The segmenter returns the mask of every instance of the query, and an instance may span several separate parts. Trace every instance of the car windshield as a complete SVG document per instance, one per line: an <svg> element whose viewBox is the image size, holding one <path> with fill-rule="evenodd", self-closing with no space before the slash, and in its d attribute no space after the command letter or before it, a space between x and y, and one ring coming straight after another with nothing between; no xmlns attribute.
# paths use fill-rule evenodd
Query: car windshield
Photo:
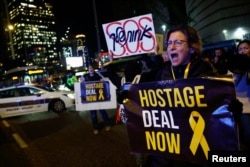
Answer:
<svg viewBox="0 0 250 167"><path fill-rule="evenodd" d="M55 89L51 87L43 86L34 86L36 87L50 92L55 92Z"/></svg>

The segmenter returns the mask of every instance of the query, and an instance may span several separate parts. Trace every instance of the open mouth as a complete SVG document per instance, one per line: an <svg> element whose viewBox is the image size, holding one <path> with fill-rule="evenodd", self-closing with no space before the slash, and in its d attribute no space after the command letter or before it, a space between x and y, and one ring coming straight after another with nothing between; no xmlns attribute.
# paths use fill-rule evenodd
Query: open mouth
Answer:
<svg viewBox="0 0 250 167"><path fill-rule="evenodd" d="M172 54L171 55L172 60L173 58L177 58L178 56L178 54L174 53Z"/></svg>

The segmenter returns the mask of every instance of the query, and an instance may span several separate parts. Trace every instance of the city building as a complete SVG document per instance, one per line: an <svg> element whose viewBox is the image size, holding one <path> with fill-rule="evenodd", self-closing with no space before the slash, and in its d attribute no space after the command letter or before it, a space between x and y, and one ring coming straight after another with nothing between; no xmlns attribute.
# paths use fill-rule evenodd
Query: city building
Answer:
<svg viewBox="0 0 250 167"><path fill-rule="evenodd" d="M66 35L69 32L66 32L65 36L60 41L60 51L59 51L63 58L61 62L66 68L66 70L76 71L80 71L84 69L87 69L87 67L89 59L88 54L88 50L86 46L86 38L85 34L70 35Z"/></svg>
<svg viewBox="0 0 250 167"><path fill-rule="evenodd" d="M6 26L8 26L9 40L10 41L8 46L11 53L7 55L9 59L19 63L15 66L26 66L37 65L46 67L48 69L60 64L56 46L57 39L56 35L54 14L52 8L53 8L51 4L44 2L44 0L6 0L6 11L8 11L9 15L7 15Z"/></svg>
<svg viewBox="0 0 250 167"><path fill-rule="evenodd" d="M250 6L250 0L226 0L228 1L220 0L186 0L186 8L189 20L189 25L190 25L197 29L201 36L204 44L208 44L221 41L225 41L237 39L250 39L250 10L249 12Z"/></svg>

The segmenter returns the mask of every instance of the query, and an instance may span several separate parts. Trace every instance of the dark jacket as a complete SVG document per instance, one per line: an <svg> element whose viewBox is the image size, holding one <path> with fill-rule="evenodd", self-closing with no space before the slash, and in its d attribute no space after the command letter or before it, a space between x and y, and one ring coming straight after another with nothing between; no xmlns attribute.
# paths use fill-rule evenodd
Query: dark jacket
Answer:
<svg viewBox="0 0 250 167"><path fill-rule="evenodd" d="M194 59L191 63L189 68L188 77L189 78L201 77L206 76L213 76L217 75L213 70L210 64L201 59ZM174 79L173 76L172 72L171 63L169 60L167 63L166 61L163 67L157 74L155 79L156 81L165 80L170 80ZM180 65L182 66L174 67L173 66L173 71L176 79L183 79L184 77L185 70L187 65Z"/></svg>
<svg viewBox="0 0 250 167"><path fill-rule="evenodd" d="M95 71L93 76L92 76L88 73L84 75L85 82L86 81L100 81L101 80L101 76L99 76Z"/></svg>

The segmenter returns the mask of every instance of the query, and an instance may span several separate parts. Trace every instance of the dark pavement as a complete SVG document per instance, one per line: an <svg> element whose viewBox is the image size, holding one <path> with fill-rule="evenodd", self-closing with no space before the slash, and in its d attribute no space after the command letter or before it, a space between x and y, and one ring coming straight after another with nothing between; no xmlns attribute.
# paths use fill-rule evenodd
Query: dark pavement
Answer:
<svg viewBox="0 0 250 167"><path fill-rule="evenodd" d="M126 127L123 123L116 124L115 122L116 110L108 110L109 115L113 121L113 125L110 131L106 131L103 128L98 135L94 135L88 112L68 111L52 118L48 120L34 121L24 121L23 123L19 123L14 128L26 142L28 145L27 149L18 147L14 140L10 142L5 142L3 139L0 145L0 166L3 167L50 167L136 167L136 160L134 155L130 153L130 149L129 144ZM99 119L100 123L102 120L100 117ZM53 113L48 113L54 116ZM11 141L11 136L8 137ZM9 149L12 149L11 153Z"/></svg>

